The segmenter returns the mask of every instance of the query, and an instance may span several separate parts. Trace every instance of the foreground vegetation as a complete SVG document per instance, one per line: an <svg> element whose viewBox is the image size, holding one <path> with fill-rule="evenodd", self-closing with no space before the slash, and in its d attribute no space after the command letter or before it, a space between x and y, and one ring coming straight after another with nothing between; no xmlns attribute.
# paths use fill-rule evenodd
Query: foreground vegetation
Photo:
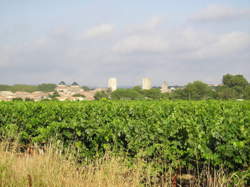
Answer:
<svg viewBox="0 0 250 187"><path fill-rule="evenodd" d="M43 187L52 186L56 187L97 186L128 186L139 186L143 176L142 168L139 163L136 168L133 169L126 166L124 161L120 158L110 157L106 156L93 162L83 165L84 164L78 165L69 153L62 154L61 151L52 146L46 147L45 152L39 154L39 149L34 149L30 152L20 153L18 144L10 146L8 142L0 144L0 187L25 187L29 186L38 187Z"/></svg>
<svg viewBox="0 0 250 187"><path fill-rule="evenodd" d="M230 175L226 174L223 170L213 171L205 168L197 177L190 174L184 174L180 171L176 172L172 170L165 171L160 177L154 176L155 170L151 165L144 161L139 159L131 165L125 157L120 157L107 153L102 158L80 164L76 162L75 157L71 154L69 148L63 155L61 149L53 145L48 145L42 151L37 147L33 147L30 151L22 152L20 149L20 145L7 142L2 142L0 145L0 187L45 187L49 186L58 187L93 187L97 186L100 187L104 186L113 187L126 187L149 186L164 186L168 187L177 186L185 186L186 185L192 187L204 186L209 187L230 186L244 186L244 178L240 177L234 173Z"/></svg>
<svg viewBox="0 0 250 187"><path fill-rule="evenodd" d="M222 168L226 175L234 174L239 179L243 180L245 185L249 185L250 169L250 102L230 101L150 101L117 101L103 100L105 101L87 102L59 102L55 101L41 102L0 102L0 137L2 141L15 142L21 145L20 151L24 152L31 146L45 147L51 142L62 145L60 149L64 152L70 148L70 153L78 163L85 163L86 160L94 162L99 159L105 157L106 153L110 152L117 157L126 158L131 167L138 159L142 160L146 163L146 167L152 167L153 171L149 174L159 179L167 172L171 170L174 173L180 172L185 174L190 173L194 176L198 176L202 171L211 169L216 172Z"/></svg>

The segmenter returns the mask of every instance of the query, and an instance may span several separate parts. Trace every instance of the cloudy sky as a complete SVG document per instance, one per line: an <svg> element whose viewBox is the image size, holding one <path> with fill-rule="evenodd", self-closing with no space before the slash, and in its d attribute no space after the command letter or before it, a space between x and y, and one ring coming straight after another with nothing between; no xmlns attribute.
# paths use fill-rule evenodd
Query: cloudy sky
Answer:
<svg viewBox="0 0 250 187"><path fill-rule="evenodd" d="M106 87L108 77L116 77L120 86L131 85L139 85L143 76L152 78L154 85L160 85L163 80L168 81L171 85L175 84L182 85L195 80L200 80L210 83L220 83L223 74L229 73L234 74L243 74L250 82L250 0L244 0L150 0L35 0L0 0L0 84L14 84L18 83L35 84L48 82L57 83L63 79L67 84L75 81L82 85Z"/></svg>

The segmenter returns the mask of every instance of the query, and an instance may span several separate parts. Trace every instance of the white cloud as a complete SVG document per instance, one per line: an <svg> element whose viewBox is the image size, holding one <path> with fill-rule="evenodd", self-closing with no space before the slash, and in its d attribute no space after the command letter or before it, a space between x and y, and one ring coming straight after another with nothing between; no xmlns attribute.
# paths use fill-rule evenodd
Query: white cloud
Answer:
<svg viewBox="0 0 250 187"><path fill-rule="evenodd" d="M245 54L247 50L250 50L250 33L244 32L227 32L219 34L206 31L202 31L197 29L191 28L180 28L173 30L169 30L159 33L159 32L143 34L139 35L139 34L130 36L130 35L119 41L113 46L113 52L120 54L139 56L146 55L144 54L150 55L154 53L163 58L169 58L177 60L181 60L184 62L187 60L202 60L218 58L216 59L224 58L228 58L233 56L237 56L239 57Z"/></svg>
<svg viewBox="0 0 250 187"><path fill-rule="evenodd" d="M250 35L249 33L237 32L232 32L230 33L226 33L220 36L218 36L218 39L213 43L207 46L204 46L200 49L196 51L195 52L196 57L207 58L235 56L239 56L243 54L239 51L245 51L246 49L250 50Z"/></svg>
<svg viewBox="0 0 250 187"><path fill-rule="evenodd" d="M154 29L161 24L162 24L162 23L164 19L163 18L158 16L155 16L153 17L145 24L145 28L152 29Z"/></svg>
<svg viewBox="0 0 250 187"><path fill-rule="evenodd" d="M103 25L99 25L89 29L88 31L87 29L86 36L87 37L91 37L89 38L103 36L111 34L114 30L114 26L109 24L101 24Z"/></svg>
<svg viewBox="0 0 250 187"><path fill-rule="evenodd" d="M167 29L161 26L161 19L157 18L153 18L147 22L136 26L142 29L134 30L132 33L125 29L110 35L110 37L103 37L113 32L113 26L98 26L89 30L88 37L94 37L91 39L86 39L88 33L85 33L85 42L79 39L82 33L78 33L72 34L72 31L50 33L35 39L31 42L19 45L13 44L6 48L2 43L0 46L0 76L2 81L16 82L20 80L26 83L33 82L57 82L61 80L68 82L76 81L82 84L97 86L106 86L106 80L111 76L116 76L119 80L119 85L129 85L144 76L150 76L157 84L166 79L175 84L180 84L199 79L205 81L212 77L218 81L224 73L245 73L248 78L250 77L249 51L250 51L250 32L239 32L230 30L217 32L209 30L203 30L194 25L186 27L182 25L173 29Z"/></svg>
<svg viewBox="0 0 250 187"><path fill-rule="evenodd" d="M249 19L250 17L250 9L244 9L234 8L226 6L218 5L212 5L208 7L207 7L191 17L191 20L201 22L213 22L228 21L237 20L241 18L245 18Z"/></svg>
<svg viewBox="0 0 250 187"><path fill-rule="evenodd" d="M146 32L150 32L154 31L154 30L159 28L159 26L161 26L164 22L164 18L159 16L154 16L152 17L144 23L142 24L130 25L126 30L126 32L131 33Z"/></svg>
<svg viewBox="0 0 250 187"><path fill-rule="evenodd" d="M113 48L113 51L123 53L145 52L153 53L157 53L165 51L168 47L168 44L160 37L149 35L133 35L135 36L130 36L117 43Z"/></svg>
<svg viewBox="0 0 250 187"><path fill-rule="evenodd" d="M182 54L184 53L189 53L196 50L215 42L216 41L216 37L215 35L208 32L207 31L197 30L193 28L180 28L178 29L169 31L166 33L166 37L169 42L171 47L170 47L168 52L172 52L174 54L178 54L178 56L184 55Z"/></svg>

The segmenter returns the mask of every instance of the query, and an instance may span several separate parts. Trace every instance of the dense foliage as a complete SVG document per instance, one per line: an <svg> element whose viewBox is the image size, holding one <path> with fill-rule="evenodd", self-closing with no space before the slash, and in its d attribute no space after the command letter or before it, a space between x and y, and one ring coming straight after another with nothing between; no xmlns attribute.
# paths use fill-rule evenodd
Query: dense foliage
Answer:
<svg viewBox="0 0 250 187"><path fill-rule="evenodd" d="M211 98L215 99L215 91L213 91L213 89L206 84L200 81L194 81L193 83L189 83L184 89L179 89L170 94L169 97L173 99L179 99L192 100L196 100L213 99Z"/></svg>
<svg viewBox="0 0 250 187"><path fill-rule="evenodd" d="M180 168L186 167L193 168L201 167L207 165L216 168L222 167L227 168L232 171L244 170L249 169L250 163L250 102L224 101L195 101L191 102L183 101L115 101L104 100L96 102L66 102L48 101L40 102L0 102L0 138L5 138L14 139L18 137L20 142L26 144L34 143L45 144L52 139L60 142L67 146L72 145L83 158L87 157L92 158L98 155L104 154L106 150L111 150L115 153L125 153L131 158L135 158L139 157L149 161L156 161L161 167L165 166L169 167Z"/></svg>
<svg viewBox="0 0 250 187"><path fill-rule="evenodd" d="M118 89L112 92L110 90L106 91L102 91L96 92L95 96L94 96L96 100L101 100L99 99L105 98L113 100L151 100L168 99L169 97L169 95L165 93L161 93L160 88L153 88L149 90L144 90L137 86L133 88L128 88Z"/></svg>
<svg viewBox="0 0 250 187"><path fill-rule="evenodd" d="M200 81L195 81L192 83L187 84L184 88L185 89L178 89L168 95L170 99L176 99L193 100L214 99L224 100L235 99L250 99L250 85L248 81L241 75L235 75L227 74L223 76L222 81L223 84L218 86L209 86L206 84Z"/></svg>

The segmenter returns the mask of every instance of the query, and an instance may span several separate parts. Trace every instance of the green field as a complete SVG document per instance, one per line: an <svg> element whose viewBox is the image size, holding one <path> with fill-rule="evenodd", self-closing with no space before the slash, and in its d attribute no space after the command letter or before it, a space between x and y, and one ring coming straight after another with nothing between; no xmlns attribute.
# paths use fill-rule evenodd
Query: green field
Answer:
<svg viewBox="0 0 250 187"><path fill-rule="evenodd" d="M113 101L105 100L103 101L79 102L59 102L55 101L33 102L0 102L0 136L1 140L16 141L23 145L33 145L31 144L45 145L51 141L59 143L65 147L71 147L72 152L77 153L79 160L87 158L92 159L104 155L108 150L115 154L124 154L130 159L139 158L143 159L150 163L154 163L156 168L163 170L170 167L174 169L187 168L191 170L198 170L208 166L215 169L223 168L230 172L249 172L250 160L250 101L239 101Z"/></svg>

